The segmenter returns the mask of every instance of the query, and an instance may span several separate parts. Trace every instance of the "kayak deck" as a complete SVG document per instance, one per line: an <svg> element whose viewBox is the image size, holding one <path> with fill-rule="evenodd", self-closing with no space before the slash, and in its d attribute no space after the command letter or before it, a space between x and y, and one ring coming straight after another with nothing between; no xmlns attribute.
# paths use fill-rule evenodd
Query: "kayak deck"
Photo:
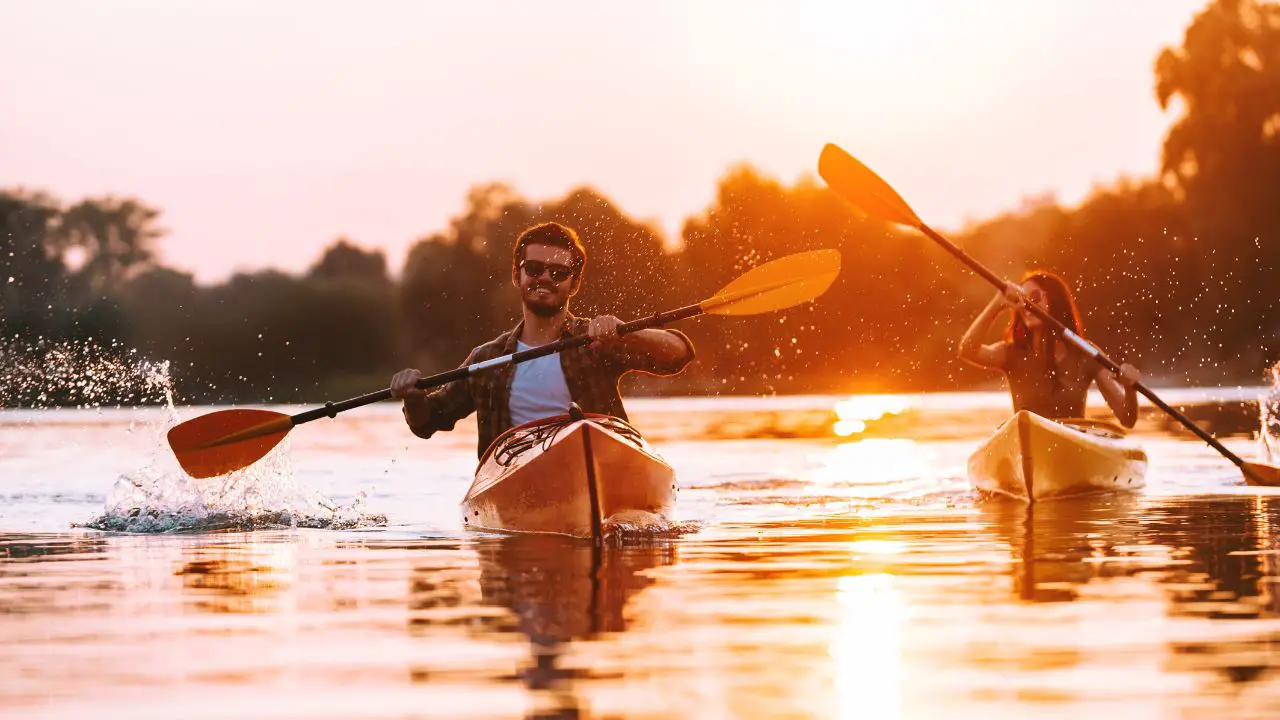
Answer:
<svg viewBox="0 0 1280 720"><path fill-rule="evenodd" d="M1077 419L1051 420L1027 411L1018 411L969 457L968 472L971 482L980 491L1005 495L1029 502L1046 499L1090 493L1135 490L1145 486L1145 474L1148 463L1145 451L1118 426L1100 421Z"/></svg>
<svg viewBox="0 0 1280 720"><path fill-rule="evenodd" d="M578 419L560 415L511 429L499 437L481 460L471 486L461 504L464 526L471 529L591 537L600 525L612 517L638 517L641 512L674 521L676 485L674 471L633 427L617 418L593 415Z"/></svg>

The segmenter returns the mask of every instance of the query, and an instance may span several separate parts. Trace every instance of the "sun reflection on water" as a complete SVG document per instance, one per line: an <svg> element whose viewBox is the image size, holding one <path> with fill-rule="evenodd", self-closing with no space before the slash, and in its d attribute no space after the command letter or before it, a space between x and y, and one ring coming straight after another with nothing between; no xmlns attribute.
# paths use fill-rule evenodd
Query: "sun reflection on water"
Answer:
<svg viewBox="0 0 1280 720"><path fill-rule="evenodd" d="M840 718L897 718L902 716L903 668L903 632L910 613L892 575L878 573L843 577L837 581L837 600L840 610L840 621L828 651L835 662L835 689Z"/></svg>
<svg viewBox="0 0 1280 720"><path fill-rule="evenodd" d="M834 409L837 419L833 426L834 433L841 437L847 437L864 432L867 428L867 423L880 419L887 415L897 415L911 407L911 403L902 397L874 395L866 395L853 397L836 403Z"/></svg>
<svg viewBox="0 0 1280 720"><path fill-rule="evenodd" d="M835 486L847 486L848 494L856 496L879 492L879 486L927 477L936 476L936 458L934 452L912 440L904 439L871 438L839 445L827 452L822 465L813 472L811 479L818 483Z"/></svg>
<svg viewBox="0 0 1280 720"><path fill-rule="evenodd" d="M854 541L849 543L849 548L854 555L859 556L896 555L903 553L906 545L902 542L895 540L872 539Z"/></svg>

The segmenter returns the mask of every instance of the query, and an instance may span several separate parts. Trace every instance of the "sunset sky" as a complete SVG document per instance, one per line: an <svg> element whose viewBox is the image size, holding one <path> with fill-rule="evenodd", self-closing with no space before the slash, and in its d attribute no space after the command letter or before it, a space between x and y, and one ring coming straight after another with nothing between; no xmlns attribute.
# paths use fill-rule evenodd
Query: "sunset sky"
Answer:
<svg viewBox="0 0 1280 720"><path fill-rule="evenodd" d="M338 234L387 251L394 272L412 240L443 227L473 183L504 179L529 198L556 198L577 184L592 184L640 219L651 219L675 237L683 219L711 202L717 178L734 162L747 161L787 182L814 171L821 145L836 141L879 171L935 226L953 229L1047 191L1070 203L1121 173L1150 174L1171 115L1161 113L1153 96L1152 64L1161 46L1180 42L1184 28L1207 0L845 0L841 2L400 2L100 1L0 2L0 187L43 188L64 200L109 193L137 196L163 210L162 260L212 282L238 269L304 269Z"/></svg>

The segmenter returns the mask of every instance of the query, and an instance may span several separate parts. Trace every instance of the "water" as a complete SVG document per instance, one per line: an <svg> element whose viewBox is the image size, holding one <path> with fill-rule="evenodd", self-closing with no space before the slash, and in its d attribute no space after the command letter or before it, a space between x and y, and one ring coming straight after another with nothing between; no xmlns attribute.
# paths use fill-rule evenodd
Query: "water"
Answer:
<svg viewBox="0 0 1280 720"><path fill-rule="evenodd" d="M1007 413L1006 395L976 393L926 396L632 400L633 419L680 475L682 535L626 539L595 553L589 544L566 539L512 538L463 530L457 507L474 469L474 422L425 442L409 434L394 405L364 408L297 428L275 455L233 482L185 480L160 443L174 411L164 407L0 412L0 717L263 718L543 717L871 717L1272 717L1280 712L1280 490L1246 487L1234 466L1158 414L1145 414L1137 433L1152 461L1143 491L1026 506L977 498L963 476L966 457ZM1261 387L1232 390L1162 392L1249 460L1257 456ZM140 533L101 531L104 516ZM183 420L211 408L179 408Z"/></svg>

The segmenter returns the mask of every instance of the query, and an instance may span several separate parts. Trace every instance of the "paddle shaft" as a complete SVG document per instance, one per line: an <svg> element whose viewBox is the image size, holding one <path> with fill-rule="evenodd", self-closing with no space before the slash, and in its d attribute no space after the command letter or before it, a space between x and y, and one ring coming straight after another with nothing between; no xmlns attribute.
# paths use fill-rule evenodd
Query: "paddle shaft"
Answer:
<svg viewBox="0 0 1280 720"><path fill-rule="evenodd" d="M1138 381L1134 388L1155 405L1173 417L1237 466L1247 475L1260 481L1247 467L1243 460L1198 426L1183 414L1166 403L1142 383ZM1099 349L1073 332L1062 323L1036 304L1026 304L1027 308L1043 321L1058 330L1062 335L1104 367L1117 375L1121 367ZM920 222L917 228L1000 290L1004 291L1005 281L980 263L962 249L925 224Z"/></svg>
<svg viewBox="0 0 1280 720"><path fill-rule="evenodd" d="M495 367L523 362L588 344L592 341L587 335L579 335L530 349L497 357L419 379L415 386L421 390L440 386ZM342 401L327 403L323 406L291 416L292 425L295 426L324 417L334 417L340 412L393 398L388 388ZM701 302L624 323L618 327L618 334L622 335L699 315L705 312Z"/></svg>

